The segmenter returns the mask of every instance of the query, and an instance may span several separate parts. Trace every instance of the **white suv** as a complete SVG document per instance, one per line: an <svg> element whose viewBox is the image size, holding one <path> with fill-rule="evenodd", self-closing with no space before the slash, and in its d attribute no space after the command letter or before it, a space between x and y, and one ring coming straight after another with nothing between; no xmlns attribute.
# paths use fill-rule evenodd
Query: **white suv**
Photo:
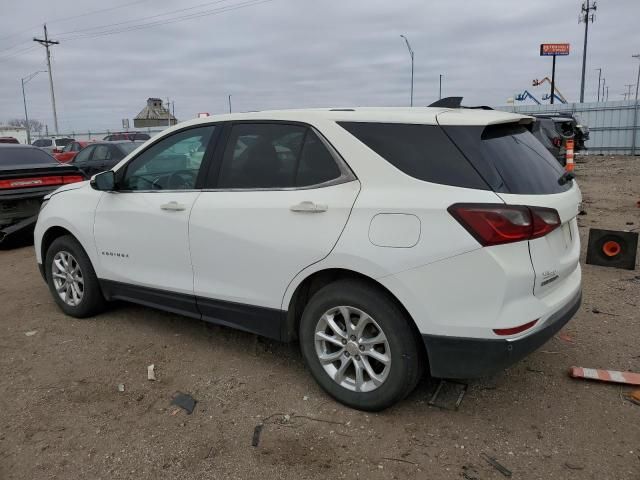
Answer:
<svg viewBox="0 0 640 480"><path fill-rule="evenodd" d="M577 216L581 195L578 187L529 131L533 118L496 111L431 108L373 109L359 108L261 112L211 117L182 123L143 144L112 169L86 182L61 187L44 202L35 230L35 249L40 268L59 307L70 316L85 317L98 313L109 299L126 300L285 341L298 340L309 371L329 394L349 406L374 411L396 403L414 388L425 368L436 377L469 378L497 372L539 347L570 319L581 303L581 281Z"/></svg>

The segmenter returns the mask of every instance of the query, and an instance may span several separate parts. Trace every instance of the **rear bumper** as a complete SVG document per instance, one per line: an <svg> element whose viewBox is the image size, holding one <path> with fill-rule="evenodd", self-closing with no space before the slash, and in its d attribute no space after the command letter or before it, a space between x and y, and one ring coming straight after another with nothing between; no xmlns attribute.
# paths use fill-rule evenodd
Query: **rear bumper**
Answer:
<svg viewBox="0 0 640 480"><path fill-rule="evenodd" d="M520 360L544 344L570 320L580 307L583 294L579 290L574 297L547 320L544 327L527 336L511 340L470 338L430 335L422 335L427 351L432 376L444 378L475 378L490 375L498 372Z"/></svg>

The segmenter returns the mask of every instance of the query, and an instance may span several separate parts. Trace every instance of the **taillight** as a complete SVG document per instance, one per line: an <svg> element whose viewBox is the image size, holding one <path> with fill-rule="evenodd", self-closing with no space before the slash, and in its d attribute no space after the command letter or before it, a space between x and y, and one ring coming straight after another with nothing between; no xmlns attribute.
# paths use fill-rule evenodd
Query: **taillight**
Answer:
<svg viewBox="0 0 640 480"><path fill-rule="evenodd" d="M64 152L60 149L55 148L51 151L54 153L58 154Z"/></svg>
<svg viewBox="0 0 640 480"><path fill-rule="evenodd" d="M556 210L548 208L497 204L454 204L448 208L449 213L483 246L489 246L509 243L538 238L548 234L560 225L560 219Z"/></svg>
<svg viewBox="0 0 640 480"><path fill-rule="evenodd" d="M559 137L554 137L552 140L553 145L558 148L560 148L562 144L562 139Z"/></svg>
<svg viewBox="0 0 640 480"><path fill-rule="evenodd" d="M0 189L13 189L62 185L84 181L84 178L80 175L68 175L66 176L48 176L0 180Z"/></svg>

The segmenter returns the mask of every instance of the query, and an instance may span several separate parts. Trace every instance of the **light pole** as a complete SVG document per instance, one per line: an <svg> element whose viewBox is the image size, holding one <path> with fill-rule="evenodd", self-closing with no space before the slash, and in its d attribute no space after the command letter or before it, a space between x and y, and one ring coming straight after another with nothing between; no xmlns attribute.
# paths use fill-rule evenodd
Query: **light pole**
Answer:
<svg viewBox="0 0 640 480"><path fill-rule="evenodd" d="M602 68L598 68L594 69L599 71L598 84L597 98L597 102L600 102L600 94L601 78Z"/></svg>
<svg viewBox="0 0 640 480"><path fill-rule="evenodd" d="M442 80L443 76L441 73L439 76L439 99L443 98L442 97Z"/></svg>
<svg viewBox="0 0 640 480"><path fill-rule="evenodd" d="M632 140L631 155L635 155L636 144L637 128L638 106L638 89L640 82L640 62L638 68L638 72L636 84L635 100L633 125L632 132ZM636 54L631 57L640 60L640 54Z"/></svg>
<svg viewBox="0 0 640 480"><path fill-rule="evenodd" d="M25 90L25 84L35 77L39 73L46 73L46 71L36 71L27 76L28 77L21 78L22 91L25 117L25 125L27 136L27 144L31 144L30 127L27 109Z"/></svg>
<svg viewBox="0 0 640 480"><path fill-rule="evenodd" d="M404 35L399 35L405 40L411 59L411 85L410 102L410 106L413 106L413 97L414 75L414 53L412 49L406 36Z"/></svg>

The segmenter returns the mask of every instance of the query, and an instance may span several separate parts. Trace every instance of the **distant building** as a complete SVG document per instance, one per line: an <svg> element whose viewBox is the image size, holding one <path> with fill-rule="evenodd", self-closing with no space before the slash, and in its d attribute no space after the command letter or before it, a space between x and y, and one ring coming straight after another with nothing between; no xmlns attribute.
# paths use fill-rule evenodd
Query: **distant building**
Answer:
<svg viewBox="0 0 640 480"><path fill-rule="evenodd" d="M0 125L0 137L12 137L17 139L21 143L27 143L27 138L26 129L23 127L14 126ZM32 136L33 139L33 133Z"/></svg>
<svg viewBox="0 0 640 480"><path fill-rule="evenodd" d="M168 109L164 107L161 99L157 98L147 98L147 104L134 119L134 128L159 127L165 127L169 125L176 125L178 122L176 118L172 115Z"/></svg>

